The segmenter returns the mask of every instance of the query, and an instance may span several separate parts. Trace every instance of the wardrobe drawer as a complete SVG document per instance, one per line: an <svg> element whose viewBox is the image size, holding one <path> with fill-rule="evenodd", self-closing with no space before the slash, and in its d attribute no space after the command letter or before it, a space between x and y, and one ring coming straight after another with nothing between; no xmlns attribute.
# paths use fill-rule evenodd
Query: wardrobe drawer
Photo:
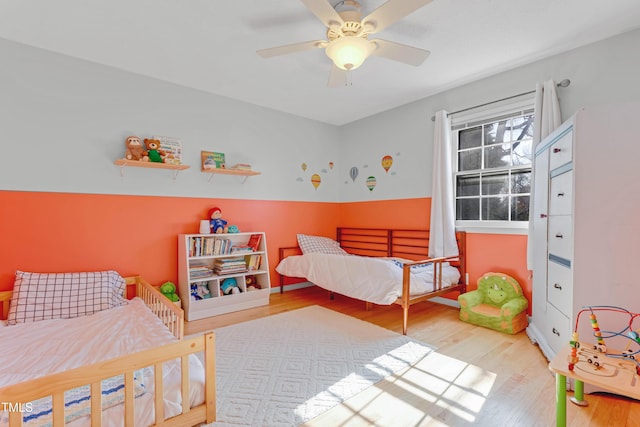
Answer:
<svg viewBox="0 0 640 427"><path fill-rule="evenodd" d="M556 142L550 147L550 170L552 171L558 167L563 165L572 161L572 151L573 131L569 132Z"/></svg>
<svg viewBox="0 0 640 427"><path fill-rule="evenodd" d="M573 229L572 220L572 216L568 215L558 215L554 216L549 216L548 225L548 251L549 253L572 261L572 233Z"/></svg>
<svg viewBox="0 0 640 427"><path fill-rule="evenodd" d="M569 171L553 177L551 179L549 195L549 215L568 215L572 213L573 187L573 171Z"/></svg>
<svg viewBox="0 0 640 427"><path fill-rule="evenodd" d="M553 306L551 304L547 304L547 319L546 326L547 330L543 333L548 338L548 343L554 353L558 353L564 346L568 346L572 332L570 321L568 317L563 314Z"/></svg>
<svg viewBox="0 0 640 427"><path fill-rule="evenodd" d="M550 260L548 264L547 285L547 301L559 310L559 311L568 316L572 306L572 272L571 268Z"/></svg>

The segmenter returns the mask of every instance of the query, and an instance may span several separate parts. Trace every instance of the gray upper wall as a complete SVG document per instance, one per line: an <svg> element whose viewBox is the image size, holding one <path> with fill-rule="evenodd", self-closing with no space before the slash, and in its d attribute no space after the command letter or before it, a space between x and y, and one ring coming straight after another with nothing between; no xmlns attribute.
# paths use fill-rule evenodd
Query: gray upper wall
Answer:
<svg viewBox="0 0 640 427"><path fill-rule="evenodd" d="M9 190L279 200L338 202L430 197L433 130L432 115L439 110L453 111L534 89L537 82L570 78L571 86L558 90L564 119L569 118L580 106L640 100L640 57L636 48L640 43L640 30L631 32L483 79L341 127L320 123L219 96L198 91L0 39L0 52L4 61L0 71L0 130L4 155L0 172L0 190ZM131 134L146 137L160 135L181 138L184 148L184 162L192 167L178 174L175 180L169 171L132 168L121 169L112 163L124 154L124 139ZM226 154L228 163L250 163L263 174L245 180L229 176L211 176L200 172L200 150L222 151ZM380 164L384 155L393 156L393 166L386 172ZM377 183L372 192L365 184L368 176L373 176ZM310 181L314 172L322 178L317 190ZM353 181L348 173L352 167L358 168L358 177Z"/></svg>

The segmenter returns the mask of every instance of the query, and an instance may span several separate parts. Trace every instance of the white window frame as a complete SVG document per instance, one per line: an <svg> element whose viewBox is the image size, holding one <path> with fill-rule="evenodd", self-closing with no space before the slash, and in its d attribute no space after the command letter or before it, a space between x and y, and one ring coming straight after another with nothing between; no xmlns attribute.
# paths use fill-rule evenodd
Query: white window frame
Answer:
<svg viewBox="0 0 640 427"><path fill-rule="evenodd" d="M479 124L497 120L507 115L530 114L534 113L534 94L527 94L505 102L493 103L487 107L481 107L451 115L452 139L452 156L454 176L454 201L457 187L455 180L458 169L458 130L479 125ZM466 220L456 220L456 229L473 233L498 234L513 234L524 235L528 234L528 221L498 221ZM523 169L520 167L515 167L511 170Z"/></svg>

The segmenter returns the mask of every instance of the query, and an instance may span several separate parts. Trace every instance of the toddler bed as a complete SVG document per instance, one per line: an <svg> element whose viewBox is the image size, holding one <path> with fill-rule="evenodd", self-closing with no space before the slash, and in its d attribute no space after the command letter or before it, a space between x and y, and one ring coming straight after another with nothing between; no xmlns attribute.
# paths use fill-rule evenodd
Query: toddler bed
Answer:
<svg viewBox="0 0 640 427"><path fill-rule="evenodd" d="M466 292L466 236L464 232L455 233L460 255L454 257L428 258L429 230L413 230L339 227L337 231L337 241L324 237L298 234L298 246L279 248L280 261L275 270L280 274L280 289L282 293L286 278L302 278L327 290L365 301L368 309L372 303L385 305L400 304L403 310L403 335L407 333L409 307L413 304L456 291L462 293Z"/></svg>
<svg viewBox="0 0 640 427"><path fill-rule="evenodd" d="M183 341L183 311L139 276L123 279L115 271L104 272L44 274L17 272L14 292L0 292L0 324L0 338L3 362L0 369L0 426L123 426L188 426L215 421L215 385L214 334L208 334ZM122 297L127 285L135 285L137 297L129 301ZM204 352L205 367L194 353Z"/></svg>

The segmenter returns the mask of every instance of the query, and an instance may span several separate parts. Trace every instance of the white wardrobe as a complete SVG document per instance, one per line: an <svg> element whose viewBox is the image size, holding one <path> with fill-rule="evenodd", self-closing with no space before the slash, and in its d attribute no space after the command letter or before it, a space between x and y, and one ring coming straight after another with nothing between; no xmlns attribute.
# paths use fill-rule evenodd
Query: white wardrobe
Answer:
<svg viewBox="0 0 640 427"><path fill-rule="evenodd" d="M526 333L538 345L548 359L552 359L562 346L568 346L576 323L576 315L586 306L606 305L622 307L638 314L640 310L640 103L624 104L583 108L539 144L535 151L533 190L534 194L532 319ZM603 331L622 331L630 318L607 312L596 313L599 325ZM582 342L595 342L588 312L580 317L579 335ZM615 337L605 340L608 347L622 349L629 343L625 338ZM640 330L639 320L634 326Z"/></svg>

